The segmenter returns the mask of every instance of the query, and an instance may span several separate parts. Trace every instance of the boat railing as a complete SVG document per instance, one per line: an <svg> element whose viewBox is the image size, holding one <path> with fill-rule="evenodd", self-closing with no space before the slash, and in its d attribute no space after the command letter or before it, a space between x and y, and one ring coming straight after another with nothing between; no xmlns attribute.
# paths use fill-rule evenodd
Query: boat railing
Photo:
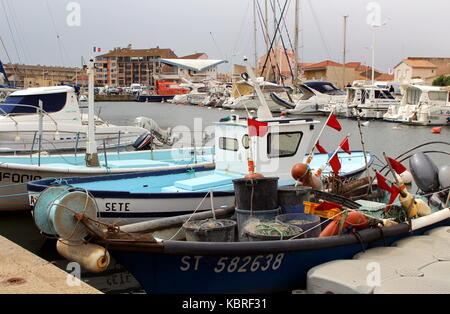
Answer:
<svg viewBox="0 0 450 314"><path fill-rule="evenodd" d="M46 116L54 123L56 128L56 132L58 132L58 122L48 113L46 111L35 106L23 104L7 104L3 103L2 106L8 106L23 107L35 109L37 114L40 112ZM17 128L18 122L16 119L14 119L12 115L1 108L0 109L4 114L5 117L11 119L16 125ZM22 114L25 115L27 114Z"/></svg>

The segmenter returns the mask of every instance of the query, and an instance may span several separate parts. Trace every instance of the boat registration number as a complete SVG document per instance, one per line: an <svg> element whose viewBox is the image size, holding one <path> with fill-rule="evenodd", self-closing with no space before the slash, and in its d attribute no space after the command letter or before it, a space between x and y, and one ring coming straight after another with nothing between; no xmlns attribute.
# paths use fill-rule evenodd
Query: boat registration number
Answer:
<svg viewBox="0 0 450 314"><path fill-rule="evenodd" d="M282 265L284 254L280 253L281 254L274 254L253 256L237 257L222 257L218 259L214 268L214 273L220 273L225 272L232 273L236 272L241 273L274 270L278 270ZM203 256L185 256L181 258L181 263L180 270L184 272L193 270L194 271L199 270L202 264Z"/></svg>

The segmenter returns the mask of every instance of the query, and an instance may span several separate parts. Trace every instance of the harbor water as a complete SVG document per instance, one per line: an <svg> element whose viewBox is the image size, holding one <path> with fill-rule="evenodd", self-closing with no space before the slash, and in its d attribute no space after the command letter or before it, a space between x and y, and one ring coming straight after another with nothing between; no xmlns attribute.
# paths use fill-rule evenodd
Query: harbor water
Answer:
<svg viewBox="0 0 450 314"><path fill-rule="evenodd" d="M97 113L104 120L119 125L132 125L136 117L141 116L150 118L157 122L161 128L171 128L182 135L178 144L186 146L193 145L200 146L206 134L210 133L213 123L226 116L233 114L245 116L246 111L238 111L234 112L207 107L176 105L167 103L109 102L100 102L95 104ZM448 141L450 134L449 128L443 128L441 134L431 134L431 127L411 126L379 121L369 121L367 125L361 127L362 134L366 150L374 153L377 157L374 162L374 166L382 164L383 152L392 157L396 157L413 147L425 143L435 141ZM0 234L39 256L65 270L68 263L56 251L56 240L43 238L34 223L30 212L21 213L0 213ZM81 279L90 285L106 293L144 293L138 282L120 265L112 261L110 266L106 272L99 274L91 274L82 272ZM329 151L334 151L347 134L351 134L349 141L351 150L362 150L360 134L357 121L348 119L339 119L343 129L339 132L331 128L326 128L320 140L321 145ZM444 154L433 153L429 155L437 165L442 165L446 159ZM449 151L446 145L425 146L422 151ZM326 116L307 116L324 123ZM321 130L322 124L318 124L315 129L316 135Z"/></svg>

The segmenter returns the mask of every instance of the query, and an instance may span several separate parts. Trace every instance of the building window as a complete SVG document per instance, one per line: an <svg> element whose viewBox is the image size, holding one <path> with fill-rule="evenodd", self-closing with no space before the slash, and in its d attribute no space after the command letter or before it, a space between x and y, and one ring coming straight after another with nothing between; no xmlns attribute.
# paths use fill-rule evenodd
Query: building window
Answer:
<svg viewBox="0 0 450 314"><path fill-rule="evenodd" d="M285 132L283 133L269 133L267 141L267 152L269 158L277 158L290 157L296 154L304 132Z"/></svg>

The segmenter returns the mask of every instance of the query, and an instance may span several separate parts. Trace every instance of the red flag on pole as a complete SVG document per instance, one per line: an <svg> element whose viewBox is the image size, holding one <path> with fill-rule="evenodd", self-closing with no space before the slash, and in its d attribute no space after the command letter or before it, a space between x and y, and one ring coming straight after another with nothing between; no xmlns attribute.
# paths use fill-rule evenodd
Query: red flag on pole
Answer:
<svg viewBox="0 0 450 314"><path fill-rule="evenodd" d="M349 137L348 136L341 142L340 146L347 154L351 154L351 152L349 146L349 140L348 142Z"/></svg>
<svg viewBox="0 0 450 314"><path fill-rule="evenodd" d="M378 188L379 188L386 191L391 192L391 187L386 183L386 179L380 174L377 171L376 173L377 182L378 184Z"/></svg>
<svg viewBox="0 0 450 314"><path fill-rule="evenodd" d="M341 131L342 129L342 128L339 122L336 118L333 113L331 113L327 123L326 125L331 127L338 131Z"/></svg>
<svg viewBox="0 0 450 314"><path fill-rule="evenodd" d="M406 171L407 169L406 167L401 164L401 163L394 159L389 157L387 158L392 168L399 174L400 174Z"/></svg>
<svg viewBox="0 0 450 314"><path fill-rule="evenodd" d="M332 169L335 174L339 174L339 172L341 168L341 164L340 162L337 154L336 154L330 159L329 163L332 168Z"/></svg>
<svg viewBox="0 0 450 314"><path fill-rule="evenodd" d="M317 150L321 153L323 154L327 154L327 151L320 145L319 141L317 141L316 146Z"/></svg>
<svg viewBox="0 0 450 314"><path fill-rule="evenodd" d="M389 202L386 208L386 212L390 210L390 207L397 197L399 195L400 191L395 185L390 186L386 183L386 179L380 174L376 171L376 175L378 186L379 188L386 191L390 193L390 197Z"/></svg>
<svg viewBox="0 0 450 314"><path fill-rule="evenodd" d="M262 122L252 119L248 119L248 122L249 136L257 136L262 137L266 135L268 131L268 123L266 122Z"/></svg>

